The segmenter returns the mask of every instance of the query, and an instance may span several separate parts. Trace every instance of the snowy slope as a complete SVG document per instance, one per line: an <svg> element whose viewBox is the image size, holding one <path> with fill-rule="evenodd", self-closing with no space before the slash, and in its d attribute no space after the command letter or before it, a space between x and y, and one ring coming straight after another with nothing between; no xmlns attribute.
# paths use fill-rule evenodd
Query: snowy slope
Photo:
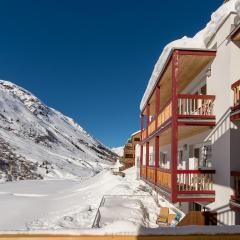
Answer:
<svg viewBox="0 0 240 240"><path fill-rule="evenodd" d="M149 192L144 191L145 184L136 181L136 168L126 170L126 177L114 176L110 170L104 170L97 175L83 182L76 180L65 179L59 180L27 180L0 184L0 198L1 202L0 207L0 230L50 230L73 229L90 229L92 225L99 205L103 196L112 194L115 198L104 207L105 211L113 213L107 215L102 212L102 217L101 224L105 227L120 219L124 224L137 226L142 225L149 227L158 227L155 223L159 209ZM133 209L129 208L129 201L123 201L122 195L136 195L130 202L137 208ZM146 198L142 200L136 198L140 195L146 195ZM143 213L144 208L147 213L144 218ZM114 212L110 211L114 206ZM118 194L121 197L117 198Z"/></svg>
<svg viewBox="0 0 240 240"><path fill-rule="evenodd" d="M211 19L204 29L200 31L192 38L184 36L183 38L173 41L166 45L161 54L155 66L149 81L141 102L140 106L140 110L142 111L155 85L158 80L159 75L160 75L171 52L175 48L186 48L207 49L209 42L216 32L226 18L231 12L236 12L240 17L240 0L230 0L230 1L222 5L211 15Z"/></svg>
<svg viewBox="0 0 240 240"><path fill-rule="evenodd" d="M0 177L0 181L28 179L57 178L87 178L94 175L106 167L108 167L116 161L117 155L103 145L91 136L73 120L53 109L48 107L32 94L24 89L9 82L0 80Z"/></svg>
<svg viewBox="0 0 240 240"><path fill-rule="evenodd" d="M123 157L124 153L123 149L124 151L124 147L122 145L121 147L117 147L110 149L119 156L122 157Z"/></svg>

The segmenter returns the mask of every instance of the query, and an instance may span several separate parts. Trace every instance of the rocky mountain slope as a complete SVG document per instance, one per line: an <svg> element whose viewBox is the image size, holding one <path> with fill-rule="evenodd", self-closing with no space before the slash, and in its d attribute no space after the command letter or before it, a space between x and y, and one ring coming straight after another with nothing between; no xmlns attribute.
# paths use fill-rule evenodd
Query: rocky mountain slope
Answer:
<svg viewBox="0 0 240 240"><path fill-rule="evenodd" d="M91 136L81 127L70 118L51 108L42 103L38 98L26 90L7 81L0 80L0 181L9 181L25 179L68 178L87 178L94 175L103 169L111 166L117 160L117 155Z"/></svg>

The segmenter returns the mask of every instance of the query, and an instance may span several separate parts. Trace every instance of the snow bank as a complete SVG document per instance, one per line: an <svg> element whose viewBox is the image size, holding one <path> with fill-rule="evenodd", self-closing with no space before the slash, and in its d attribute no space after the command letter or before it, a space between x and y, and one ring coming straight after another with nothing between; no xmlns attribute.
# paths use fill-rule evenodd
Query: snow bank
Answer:
<svg viewBox="0 0 240 240"><path fill-rule="evenodd" d="M211 15L211 19L204 29L199 32L192 38L186 37L186 36L181 39L176 40L166 45L157 62L155 66L152 74L148 83L147 88L141 101L140 110L142 111L161 73L171 52L175 48L187 48L206 49L209 42L228 15L232 12L235 12L240 15L240 0L231 0L220 7Z"/></svg>

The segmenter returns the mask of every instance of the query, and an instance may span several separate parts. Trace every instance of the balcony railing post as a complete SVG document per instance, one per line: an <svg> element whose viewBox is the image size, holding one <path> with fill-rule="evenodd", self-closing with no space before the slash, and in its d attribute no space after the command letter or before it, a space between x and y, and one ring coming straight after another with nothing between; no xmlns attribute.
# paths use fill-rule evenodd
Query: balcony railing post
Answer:
<svg viewBox="0 0 240 240"><path fill-rule="evenodd" d="M155 139L155 165L154 163L155 167L155 184L156 186L157 178L157 170L159 167L159 136L156 136Z"/></svg>
<svg viewBox="0 0 240 240"><path fill-rule="evenodd" d="M149 165L149 142L146 142L146 180L148 178L147 174L147 170Z"/></svg>
<svg viewBox="0 0 240 240"><path fill-rule="evenodd" d="M172 65L172 127L171 136L172 134L171 153L172 159L171 164L172 176L171 180L172 186L172 201L174 204L177 200L177 160L178 140L178 127L177 116L179 115L175 114L178 112L178 92L177 85L178 81L179 61L179 54L178 50L175 50L173 54Z"/></svg>
<svg viewBox="0 0 240 240"><path fill-rule="evenodd" d="M140 118L140 122L141 136L141 140L143 140L143 135L144 121L144 117L143 113L141 113Z"/></svg>
<svg viewBox="0 0 240 240"><path fill-rule="evenodd" d="M146 116L147 114L146 125L146 132L147 138L149 136L148 129L150 121L150 104L147 104L147 109L146 110L147 112Z"/></svg>
<svg viewBox="0 0 240 240"><path fill-rule="evenodd" d="M158 117L160 110L160 86L157 86L156 91L156 93L155 102L156 100L155 105L155 130L157 129L158 125Z"/></svg>

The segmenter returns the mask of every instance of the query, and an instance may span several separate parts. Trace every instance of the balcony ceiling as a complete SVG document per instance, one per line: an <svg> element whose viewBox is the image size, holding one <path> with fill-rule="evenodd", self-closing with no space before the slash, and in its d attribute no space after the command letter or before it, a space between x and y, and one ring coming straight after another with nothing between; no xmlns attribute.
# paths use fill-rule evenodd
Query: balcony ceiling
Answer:
<svg viewBox="0 0 240 240"><path fill-rule="evenodd" d="M178 93L181 93L191 81L193 81L198 74L210 63L212 62L216 55L216 50L205 50L179 49L179 66L178 89ZM158 86L160 86L160 103L162 107L168 102L171 97L172 83L172 55L171 55L167 64L162 74L158 83ZM150 113L154 116L155 108L155 94L152 95L149 101L150 105ZM146 115L146 109L144 113Z"/></svg>
<svg viewBox="0 0 240 240"><path fill-rule="evenodd" d="M209 126L178 126L178 140L180 140L191 137L198 134L208 131L211 129ZM171 128L168 128L167 130L162 133L161 132L160 139L160 146L165 146L163 145L171 144Z"/></svg>

